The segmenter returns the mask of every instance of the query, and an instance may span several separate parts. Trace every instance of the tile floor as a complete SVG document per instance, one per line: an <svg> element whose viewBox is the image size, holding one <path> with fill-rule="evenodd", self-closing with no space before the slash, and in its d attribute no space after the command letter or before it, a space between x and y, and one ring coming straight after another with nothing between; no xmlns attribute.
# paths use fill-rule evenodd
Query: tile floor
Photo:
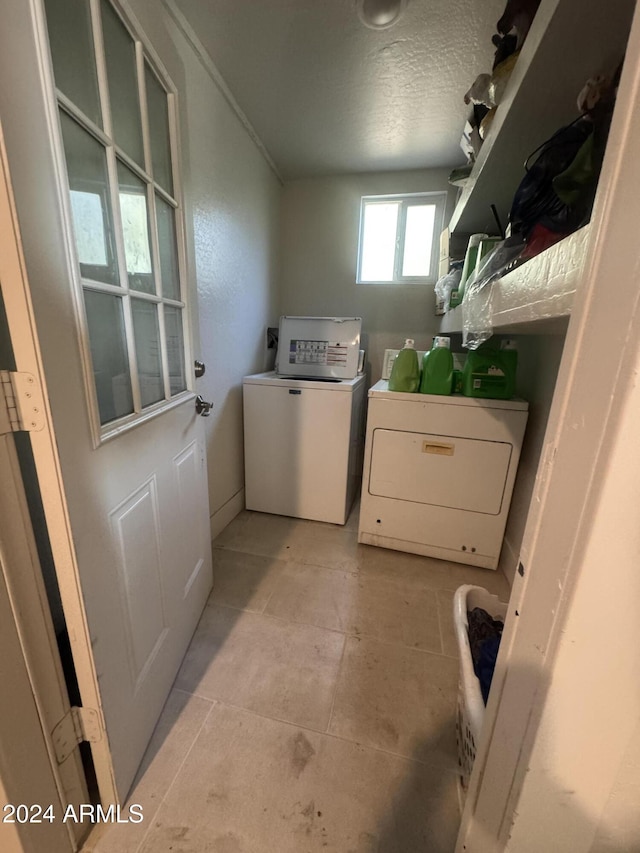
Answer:
<svg viewBox="0 0 640 853"><path fill-rule="evenodd" d="M506 598L508 586L502 574L357 544L357 507L345 528L243 511L213 544L214 587L143 762L129 801L144 806L144 823L111 826L92 836L84 849L88 853L418 853L453 853L459 821L454 716L458 669L451 613L453 591L462 583L476 582Z"/></svg>

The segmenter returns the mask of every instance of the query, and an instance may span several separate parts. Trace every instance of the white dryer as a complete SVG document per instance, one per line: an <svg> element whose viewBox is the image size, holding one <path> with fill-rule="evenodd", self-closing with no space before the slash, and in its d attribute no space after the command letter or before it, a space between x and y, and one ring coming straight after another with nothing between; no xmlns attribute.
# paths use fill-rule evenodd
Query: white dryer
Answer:
<svg viewBox="0 0 640 853"><path fill-rule="evenodd" d="M390 392L387 380L381 380L369 390L369 396L358 542L494 569L497 568L528 414L528 403L521 400L500 400Z"/></svg>

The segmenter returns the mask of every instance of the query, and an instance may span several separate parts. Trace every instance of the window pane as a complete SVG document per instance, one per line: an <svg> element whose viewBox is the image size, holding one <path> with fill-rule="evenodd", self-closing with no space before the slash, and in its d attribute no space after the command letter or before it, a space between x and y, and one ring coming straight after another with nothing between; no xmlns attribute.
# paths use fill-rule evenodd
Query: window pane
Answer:
<svg viewBox="0 0 640 853"><path fill-rule="evenodd" d="M164 305L165 326L169 372L170 376L170 391L172 396L186 389L184 357L184 345L182 323L182 309Z"/></svg>
<svg viewBox="0 0 640 853"><path fill-rule="evenodd" d="M175 214L172 207L156 194L156 207L162 286L162 295L166 298L180 300L180 294L175 218Z"/></svg>
<svg viewBox="0 0 640 853"><path fill-rule="evenodd" d="M148 211L147 204L146 185L129 169L118 161L119 195L124 241L125 255L129 284L132 289L148 293L156 293L152 272Z"/></svg>
<svg viewBox="0 0 640 853"><path fill-rule="evenodd" d="M145 77L153 173L156 182L172 195L173 191L173 184L171 168L171 160L167 93L149 67L145 63Z"/></svg>
<svg viewBox="0 0 640 853"><path fill-rule="evenodd" d="M93 40L89 9L89 4L83 0L45 0L47 22L56 86L97 125L102 126Z"/></svg>
<svg viewBox="0 0 640 853"><path fill-rule="evenodd" d="M84 294L93 367L101 425L133 412L133 402L128 357L126 347L122 299L118 296L86 290Z"/></svg>
<svg viewBox="0 0 640 853"><path fill-rule="evenodd" d="M137 364L142 406L143 408L165 398L162 369L157 305L138 299L132 299L132 310Z"/></svg>
<svg viewBox="0 0 640 853"><path fill-rule="evenodd" d="M399 202L391 203L365 203L364 214L363 237L360 276L360 280L374 282L393 281L396 244L396 237Z"/></svg>
<svg viewBox="0 0 640 853"><path fill-rule="evenodd" d="M434 226L436 209L435 205L409 205L406 209L405 244L402 271L402 276L417 276L424 277L429 276L431 269L431 264Z"/></svg>
<svg viewBox="0 0 640 853"><path fill-rule="evenodd" d="M61 110L60 117L69 181L75 240L82 277L116 285L119 283L114 243L107 174L105 149L98 141Z"/></svg>
<svg viewBox="0 0 640 853"><path fill-rule="evenodd" d="M114 140L128 155L140 165L144 167L144 158L137 78L135 44L111 5L103 0L102 5L102 17L104 42Z"/></svg>

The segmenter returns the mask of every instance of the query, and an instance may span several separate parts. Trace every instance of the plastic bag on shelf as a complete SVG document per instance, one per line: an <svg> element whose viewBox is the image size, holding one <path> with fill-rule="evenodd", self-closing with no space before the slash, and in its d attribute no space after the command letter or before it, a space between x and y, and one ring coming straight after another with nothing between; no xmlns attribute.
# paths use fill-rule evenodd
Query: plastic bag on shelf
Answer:
<svg viewBox="0 0 640 853"><path fill-rule="evenodd" d="M459 267L458 269L453 269L448 273L440 278L435 285L435 292L438 302L442 304L444 312L449 311L451 292L458 287L461 277L462 271Z"/></svg>
<svg viewBox="0 0 640 853"><path fill-rule="evenodd" d="M493 250L488 254L475 274L466 284L464 299L462 305L463 347L474 350L491 337L493 333L492 318L492 283L513 268L524 247L524 240L519 236L513 236L497 244Z"/></svg>

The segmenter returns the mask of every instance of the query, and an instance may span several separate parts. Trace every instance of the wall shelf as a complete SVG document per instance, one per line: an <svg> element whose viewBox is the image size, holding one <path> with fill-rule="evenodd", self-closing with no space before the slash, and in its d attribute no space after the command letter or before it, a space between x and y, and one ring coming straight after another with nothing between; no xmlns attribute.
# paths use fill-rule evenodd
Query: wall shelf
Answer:
<svg viewBox="0 0 640 853"><path fill-rule="evenodd" d="M492 323L496 333L543 333L563 331L570 315L576 290L581 280L592 227L587 225L492 284ZM462 332L462 305L448 312L442 317L440 332L446 334Z"/></svg>
<svg viewBox="0 0 640 853"><path fill-rule="evenodd" d="M615 9L599 0L542 0L494 120L469 178L463 189L449 226L452 232L462 236L483 231L494 233L496 228L489 205L495 204L502 220L506 223L514 194L523 176L525 159L557 130L574 120L578 115L576 100L587 79L597 73L614 69L624 54L636 0L616 0Z"/></svg>

